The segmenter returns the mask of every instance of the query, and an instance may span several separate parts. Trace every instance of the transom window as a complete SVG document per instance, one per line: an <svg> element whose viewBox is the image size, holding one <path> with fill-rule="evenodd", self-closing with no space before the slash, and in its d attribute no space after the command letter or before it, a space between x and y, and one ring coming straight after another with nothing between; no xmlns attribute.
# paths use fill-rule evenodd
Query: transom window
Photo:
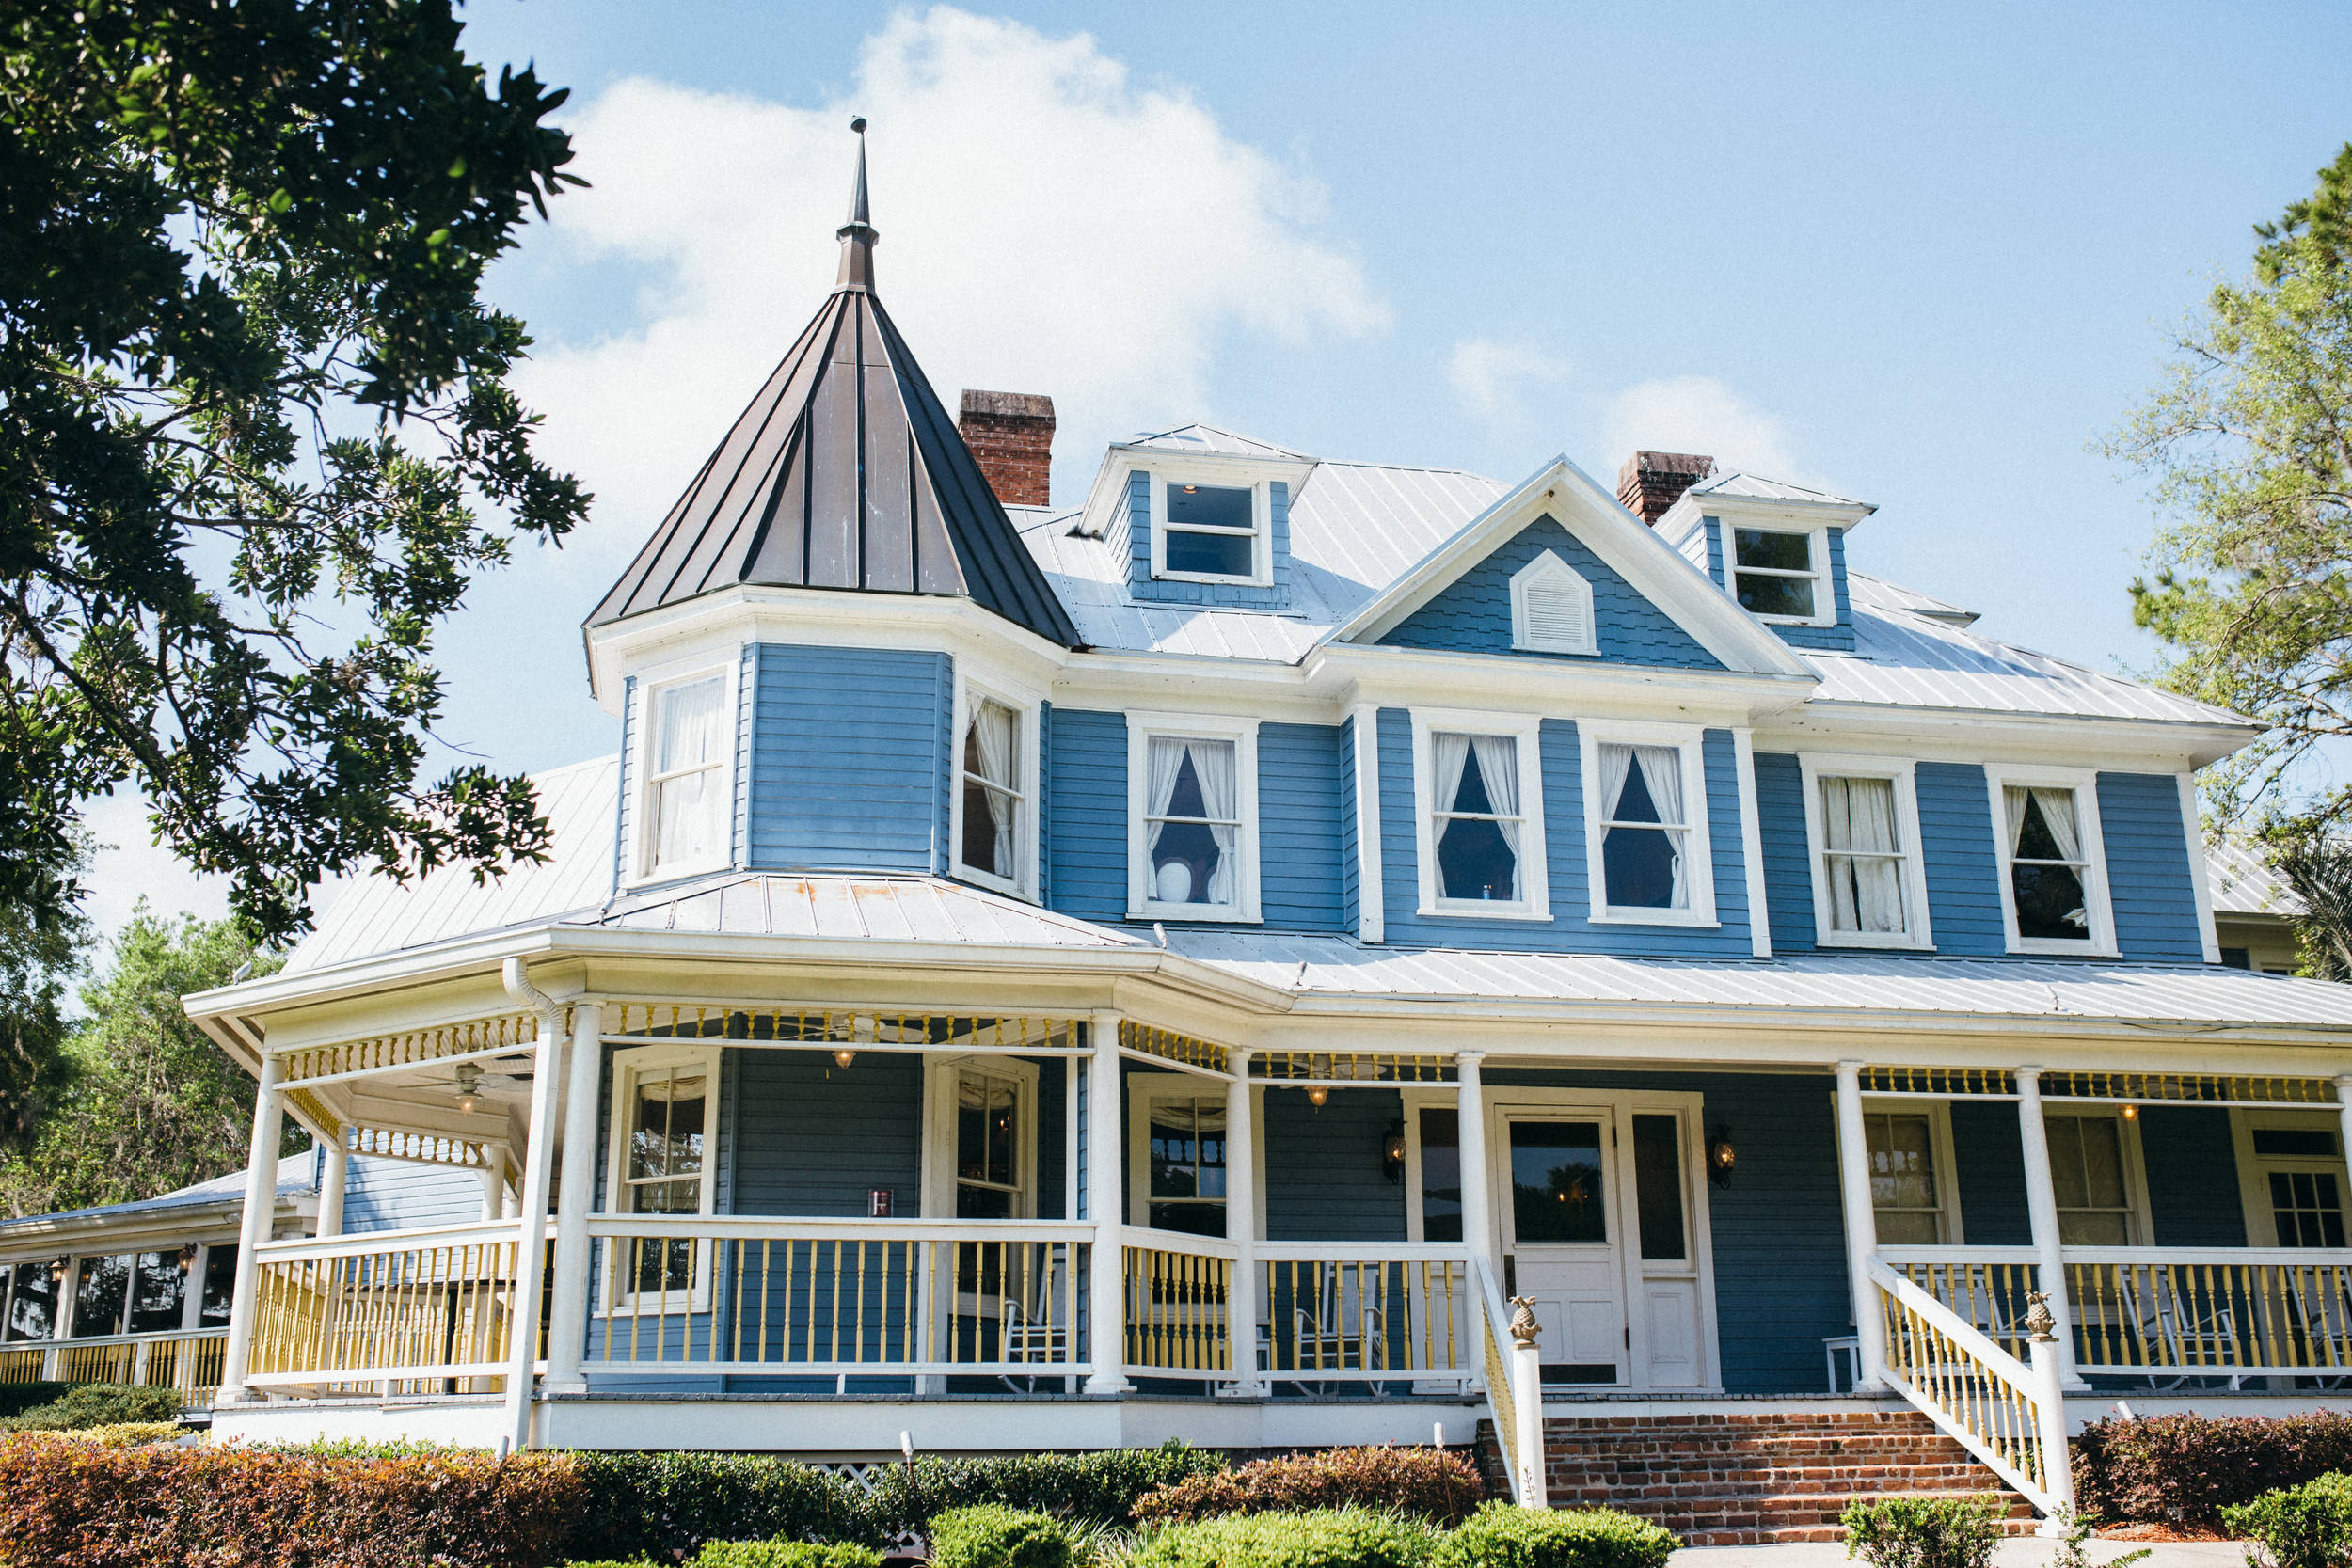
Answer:
<svg viewBox="0 0 2352 1568"><path fill-rule="evenodd" d="M1152 1227L1207 1236L1226 1236L1226 1175L1228 1157L1225 1101L1221 1096L1154 1096L1150 1099L1148 1143L1148 1194L1145 1223Z"/></svg>
<svg viewBox="0 0 2352 1568"><path fill-rule="evenodd" d="M1188 483L1172 479L1164 481L1162 567L1168 574L1251 580L1258 577L1256 496L1254 487Z"/></svg>
<svg viewBox="0 0 2352 1568"><path fill-rule="evenodd" d="M729 740L726 676L714 675L657 689L653 695L653 735L648 779L648 871L660 871L722 862L727 854Z"/></svg>
<svg viewBox="0 0 2352 1568"><path fill-rule="evenodd" d="M2094 935L2090 897L2090 865L2077 809L2077 792L2071 788L2012 785L2003 786L2011 895L2018 936L2026 940L2090 942Z"/></svg>
<svg viewBox="0 0 2352 1568"><path fill-rule="evenodd" d="M1867 1112L1864 1118L1872 1201L1878 1239L1882 1244L1944 1244L1947 1228L1936 1154L1933 1118L1924 1112Z"/></svg>
<svg viewBox="0 0 2352 1568"><path fill-rule="evenodd" d="M1015 1078L966 1068L959 1073L957 1109L957 1171L956 1213L959 1219L1003 1219L1022 1217L1025 1193L1021 1174L1021 1141L1025 1133L1022 1084Z"/></svg>
<svg viewBox="0 0 2352 1568"><path fill-rule="evenodd" d="M1739 527L1733 531L1735 594L1743 608L1769 619L1814 620L1818 613L1819 571L1814 557L1815 533Z"/></svg>
<svg viewBox="0 0 2352 1568"><path fill-rule="evenodd" d="M653 1214L699 1214L705 1212L707 1132L711 1124L713 1066L707 1057L649 1063L627 1070L627 1134L621 1152L620 1212ZM691 1291L698 1285L698 1243L681 1238L665 1240L635 1239L615 1243L628 1255L619 1260L618 1276L628 1293Z"/></svg>
<svg viewBox="0 0 2352 1568"><path fill-rule="evenodd" d="M970 706L961 752L961 833L958 851L961 869L1020 889L1029 801L1023 770L1023 716L1018 710L993 698L976 697Z"/></svg>
<svg viewBox="0 0 2352 1568"><path fill-rule="evenodd" d="M1682 752L1677 746L1602 743L1598 750L1603 809L1599 823L1606 905L1614 910L1688 910L1692 904L1689 870L1689 822L1683 786Z"/></svg>
<svg viewBox="0 0 2352 1568"><path fill-rule="evenodd" d="M1522 904L1522 833L1518 742L1515 736L1437 732L1432 737L1437 805L1432 823L1441 900Z"/></svg>
<svg viewBox="0 0 2352 1568"><path fill-rule="evenodd" d="M2062 1243L2071 1245L2131 1245L2131 1205L2125 1170L2122 1133L2119 1119L2111 1116L2052 1116L2045 1117L2044 1127Z"/></svg>

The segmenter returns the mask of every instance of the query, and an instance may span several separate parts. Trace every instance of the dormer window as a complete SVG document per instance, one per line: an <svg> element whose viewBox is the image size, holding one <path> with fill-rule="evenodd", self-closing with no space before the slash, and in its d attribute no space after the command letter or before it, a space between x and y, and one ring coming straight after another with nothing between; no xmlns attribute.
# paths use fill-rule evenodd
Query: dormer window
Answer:
<svg viewBox="0 0 2352 1568"><path fill-rule="evenodd" d="M1826 624L1821 612L1829 599L1821 582L1825 575L1820 530L1798 531L1742 527L1733 529L1733 592L1740 606L1768 622Z"/></svg>
<svg viewBox="0 0 2352 1568"><path fill-rule="evenodd" d="M1582 655L1597 654L1593 589L1588 581L1550 550L1546 550L1512 578L1510 585L1513 626L1512 644L1518 650Z"/></svg>
<svg viewBox="0 0 2352 1568"><path fill-rule="evenodd" d="M1155 578L1241 584L1264 584L1272 579L1267 538L1269 508L1266 483L1216 483L1208 477L1152 475L1154 516L1152 572Z"/></svg>

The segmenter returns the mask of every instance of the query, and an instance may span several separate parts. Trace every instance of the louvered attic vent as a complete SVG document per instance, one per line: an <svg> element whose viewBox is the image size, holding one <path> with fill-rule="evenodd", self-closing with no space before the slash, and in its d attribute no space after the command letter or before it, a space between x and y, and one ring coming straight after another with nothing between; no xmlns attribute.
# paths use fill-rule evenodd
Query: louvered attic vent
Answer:
<svg viewBox="0 0 2352 1568"><path fill-rule="evenodd" d="M1597 652L1594 617L1594 598L1591 584L1555 554L1548 550L1511 578L1513 647L1529 651L1590 655Z"/></svg>

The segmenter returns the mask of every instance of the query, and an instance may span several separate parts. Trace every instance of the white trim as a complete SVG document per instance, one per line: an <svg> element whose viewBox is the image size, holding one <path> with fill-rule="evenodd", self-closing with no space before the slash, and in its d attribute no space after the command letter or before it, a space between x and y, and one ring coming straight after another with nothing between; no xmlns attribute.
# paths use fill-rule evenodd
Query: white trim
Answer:
<svg viewBox="0 0 2352 1568"><path fill-rule="evenodd" d="M1513 649L1572 655L1598 655L1594 591L1589 581L1553 551L1547 548L1509 578ZM1538 634L1534 627L1529 595L1539 587L1552 587L1564 592L1579 603L1581 638L1550 640Z"/></svg>
<svg viewBox="0 0 2352 1568"><path fill-rule="evenodd" d="M697 1176L700 1215L714 1215L719 1160L723 1046L715 1044L667 1043L614 1051L611 1055L612 1093L609 1108L604 1215L625 1217L635 1212L625 1201L629 1190L627 1175L634 1091L639 1076L649 1069L701 1064L706 1075L703 1166ZM595 1295L596 1313L608 1315L627 1309L637 1294L622 1288L623 1266L608 1244ZM695 1247L689 1298L693 1311L708 1310L712 1291L712 1264L707 1241L698 1241Z"/></svg>
<svg viewBox="0 0 2352 1568"><path fill-rule="evenodd" d="M1930 951L1934 948L1925 879L1914 763L1910 759L1835 753L1801 752L1799 758L1803 784L1808 863L1815 914L1816 947ZM1821 812L1820 782L1824 777L1880 779L1893 784L1907 928L1903 933L1839 932L1829 928L1827 912L1831 906L1826 870L1825 831Z"/></svg>
<svg viewBox="0 0 2352 1568"><path fill-rule="evenodd" d="M728 868L734 863L734 828L738 767L740 747L741 649L738 645L723 662L702 662L670 671L635 671L640 712L628 775L634 797L625 886L666 882ZM721 680L726 741L714 767L723 775L723 787L715 856L656 865L654 852L658 824L655 769L662 692L716 677Z"/></svg>
<svg viewBox="0 0 2352 1568"><path fill-rule="evenodd" d="M1125 716L1127 728L1128 918L1224 923L1261 922L1257 720L1194 714L1129 711ZM1235 749L1238 823L1235 905L1231 911L1200 904L1168 904L1152 897L1148 866L1148 739L1152 736L1233 741Z"/></svg>
<svg viewBox="0 0 2352 1568"><path fill-rule="evenodd" d="M955 667L948 768L950 784L949 861L950 876L1032 903L1037 902L1039 839L1037 825L1041 801L1041 696L993 677L972 677L958 660ZM1017 875L1009 879L963 863L961 851L963 844L964 748L975 700L992 700L1016 713L1019 721L1016 765L1020 807L1014 851Z"/></svg>
<svg viewBox="0 0 2352 1568"><path fill-rule="evenodd" d="M2118 956L2106 872L2104 836L2099 812L2096 771L2081 768L1987 763L1986 771L2001 903L2008 951L2013 954L2103 958ZM2085 858L2084 898L2090 927L2086 940L2022 937L2018 929L2004 791L2010 784L2071 789L2074 793L2078 835Z"/></svg>
<svg viewBox="0 0 2352 1568"><path fill-rule="evenodd" d="M1731 727L1740 805L1743 869L1747 886L1747 913L1750 927L1752 957L1770 958L1773 955L1770 904L1766 883L1760 828L1761 818L1754 764L1754 733L1751 727Z"/></svg>
<svg viewBox="0 0 2352 1568"><path fill-rule="evenodd" d="M921 1218L949 1220L956 1218L956 1194L961 1182L958 1165L958 1093L964 1069L1015 1082L1018 1091L1015 1160L1017 1177L1014 1219L1034 1219L1039 1206L1039 1148L1041 1098L1040 1067L1036 1063L1001 1053L926 1054L923 1058L926 1132L922 1144L919 1180Z"/></svg>
<svg viewBox="0 0 2352 1568"><path fill-rule="evenodd" d="M1415 830L1419 867L1418 913L1423 917L1549 921L1551 917L1549 892L1549 864L1544 813L1539 716L1460 709L1416 707L1410 710L1413 736ZM1449 898L1442 895L1433 819L1439 808L1434 798L1434 736L1438 733L1513 737L1518 775L1520 831L1518 870L1522 897L1511 903Z"/></svg>
<svg viewBox="0 0 2352 1568"><path fill-rule="evenodd" d="M1801 535L1807 540L1808 569L1803 574L1775 569L1749 568L1750 574L1761 578L1801 578L1813 583L1814 612L1807 617L1747 611L1764 624L1826 627L1837 625L1833 563L1826 537L1831 522L1810 521L1795 526L1781 526L1759 518L1747 523L1716 515L1724 535L1722 542L1728 596L1738 603L1740 570L1737 558L1737 533L1743 525L1753 531Z"/></svg>
<svg viewBox="0 0 2352 1568"><path fill-rule="evenodd" d="M1924 1116L1930 1124L1931 1158L1934 1164L1937 1209L1943 1237L1935 1246L1964 1246L1963 1215L1958 1180L1949 1100L1870 1096L1863 1102L1864 1120L1876 1116ZM1927 1244L1881 1241L1881 1247ZM1876 1204L1872 1204L1871 1235L1876 1238Z"/></svg>
<svg viewBox="0 0 2352 1568"><path fill-rule="evenodd" d="M2222 960L2210 883L2209 871L2194 774L2185 770L2176 775L2185 849L2188 856L2203 959L2207 964L2218 964Z"/></svg>
<svg viewBox="0 0 2352 1568"><path fill-rule="evenodd" d="M1379 709L1375 705L1359 704L1351 709L1357 812L1356 835L1357 843L1359 910L1358 937L1360 942L1373 945L1385 941L1385 895L1381 833L1382 824L1378 744Z"/></svg>
<svg viewBox="0 0 2352 1568"><path fill-rule="evenodd" d="M1188 476L1182 459L1166 467L1137 467L1148 475L1150 490L1150 572L1152 580L1237 586L1271 587L1273 579L1272 514L1269 478L1223 472ZM1222 489L1248 489L1250 496L1252 525L1249 534L1252 571L1246 575L1215 574L1170 570L1165 562L1168 531L1166 486L1171 480ZM1239 531L1186 529L1183 531L1239 537Z"/></svg>
<svg viewBox="0 0 2352 1568"><path fill-rule="evenodd" d="M1699 726L1587 719L1579 722L1579 755L1583 799L1583 825L1588 881L1589 920L1597 923L1703 927L1718 927L1704 760L1704 729ZM1688 906L1682 909L1618 908L1608 904L1601 829L1602 814L1598 752L1602 743L1673 746L1679 750L1683 776Z"/></svg>

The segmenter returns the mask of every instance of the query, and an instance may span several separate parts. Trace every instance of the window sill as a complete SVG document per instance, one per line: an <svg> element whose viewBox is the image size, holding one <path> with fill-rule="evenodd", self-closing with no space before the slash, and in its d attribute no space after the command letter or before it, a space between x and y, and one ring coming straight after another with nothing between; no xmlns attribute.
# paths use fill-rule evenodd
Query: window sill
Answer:
<svg viewBox="0 0 2352 1568"><path fill-rule="evenodd" d="M1147 902L1139 906L1131 904L1126 918L1131 921L1157 920L1192 924L1263 925L1263 915L1239 911L1222 911L1211 906L1184 905L1170 906Z"/></svg>
<svg viewBox="0 0 2352 1568"><path fill-rule="evenodd" d="M2114 946L2101 944L2088 939L2079 942L2066 939L2010 938L2008 946L2009 956L2021 956L2110 959L2121 958Z"/></svg>
<svg viewBox="0 0 2352 1568"><path fill-rule="evenodd" d="M1907 936L1874 938L1854 933L1816 933L1815 947L1862 951L1934 952L1933 942Z"/></svg>
<svg viewBox="0 0 2352 1568"><path fill-rule="evenodd" d="M1268 588L1272 586L1271 578L1192 573L1163 569L1152 572L1149 580L1222 586Z"/></svg>
<svg viewBox="0 0 2352 1568"><path fill-rule="evenodd" d="M1416 912L1419 917L1432 919L1459 919L1510 920L1527 922L1549 922L1552 917L1549 908L1533 908L1522 905L1501 905L1485 901L1454 901L1441 900L1435 904L1419 906Z"/></svg>
<svg viewBox="0 0 2352 1568"><path fill-rule="evenodd" d="M1828 629L1836 627L1838 624L1835 618L1804 617L1766 614L1752 612L1759 622L1769 626L1787 626Z"/></svg>
<svg viewBox="0 0 2352 1568"><path fill-rule="evenodd" d="M953 864L950 875L953 879L964 881L979 888L1034 905L1041 901L1018 883L960 863Z"/></svg>
<svg viewBox="0 0 2352 1568"><path fill-rule="evenodd" d="M1604 925L1711 929L1719 929L1721 923L1710 911L1638 911L1605 909L1594 911L1588 917L1589 923Z"/></svg>

